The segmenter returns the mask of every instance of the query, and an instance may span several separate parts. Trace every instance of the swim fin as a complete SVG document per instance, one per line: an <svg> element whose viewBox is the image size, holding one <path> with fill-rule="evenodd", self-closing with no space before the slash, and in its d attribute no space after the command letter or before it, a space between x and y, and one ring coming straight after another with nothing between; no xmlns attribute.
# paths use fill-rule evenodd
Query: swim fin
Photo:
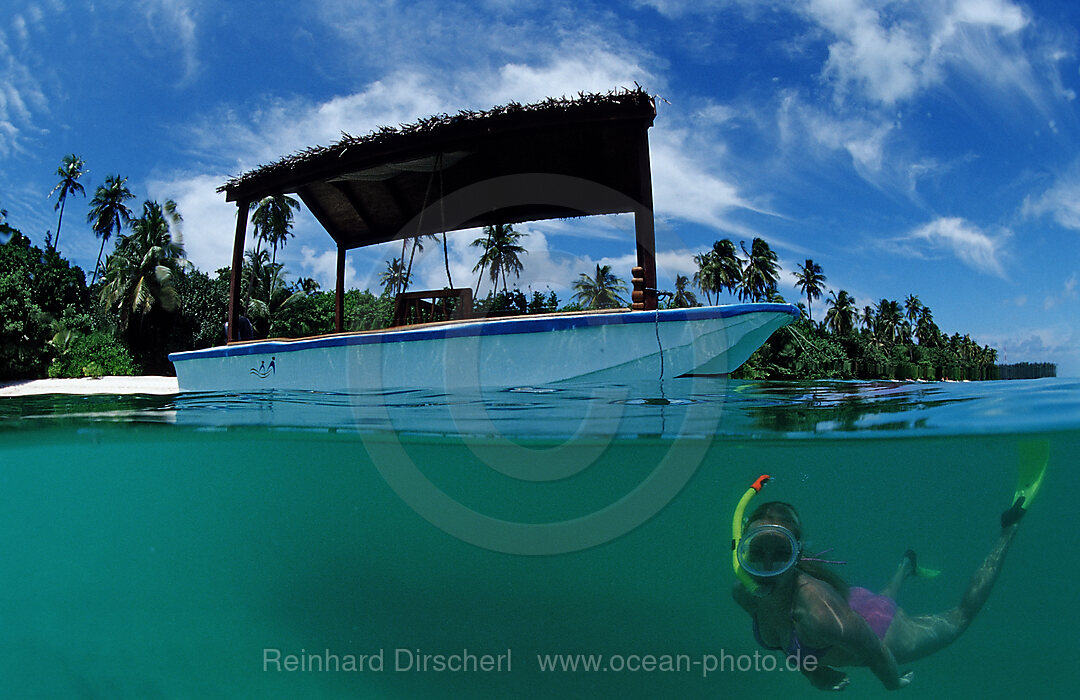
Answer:
<svg viewBox="0 0 1080 700"><path fill-rule="evenodd" d="M941 574L940 570L930 568L917 565L915 575L919 577L930 578L935 578Z"/></svg>
<svg viewBox="0 0 1080 700"><path fill-rule="evenodd" d="M1012 506L1002 514L1001 520L1003 528L1019 521L1033 502L1041 487L1049 461L1049 442L1045 440L1029 440L1019 443L1018 481Z"/></svg>

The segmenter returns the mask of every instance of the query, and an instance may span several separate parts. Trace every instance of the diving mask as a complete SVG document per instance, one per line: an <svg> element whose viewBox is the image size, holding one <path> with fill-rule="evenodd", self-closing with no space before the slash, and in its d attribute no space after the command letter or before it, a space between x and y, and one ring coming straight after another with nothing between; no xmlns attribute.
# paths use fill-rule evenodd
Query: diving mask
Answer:
<svg viewBox="0 0 1080 700"><path fill-rule="evenodd" d="M736 555L740 567L751 576L762 578L774 577L784 573L793 567L799 559L801 546L795 535L785 527L773 524L766 524L754 527L742 534L737 546Z"/></svg>

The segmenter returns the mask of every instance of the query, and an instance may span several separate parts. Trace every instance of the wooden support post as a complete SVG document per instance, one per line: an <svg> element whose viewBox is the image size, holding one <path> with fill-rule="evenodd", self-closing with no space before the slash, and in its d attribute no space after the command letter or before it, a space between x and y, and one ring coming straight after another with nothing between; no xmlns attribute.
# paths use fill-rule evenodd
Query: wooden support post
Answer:
<svg viewBox="0 0 1080 700"><path fill-rule="evenodd" d="M237 217L230 280L230 290L227 325L227 342L232 342L238 339L240 310L241 304L241 279L248 213L250 204L249 200L242 199L237 202Z"/></svg>
<svg viewBox="0 0 1080 700"><path fill-rule="evenodd" d="M639 195L638 200L639 206L635 213L637 266L643 268L644 290L643 306L644 310L655 310L657 305L654 218L651 179L651 170L647 127L643 128L638 145Z"/></svg>
<svg viewBox="0 0 1080 700"><path fill-rule="evenodd" d="M646 285L644 278L644 268L636 265L632 270L632 275L631 310L638 311L645 310Z"/></svg>
<svg viewBox="0 0 1080 700"><path fill-rule="evenodd" d="M335 328L338 333L344 331L344 303L345 283L344 279L345 275L346 249L339 243L337 250L336 279L335 304Z"/></svg>

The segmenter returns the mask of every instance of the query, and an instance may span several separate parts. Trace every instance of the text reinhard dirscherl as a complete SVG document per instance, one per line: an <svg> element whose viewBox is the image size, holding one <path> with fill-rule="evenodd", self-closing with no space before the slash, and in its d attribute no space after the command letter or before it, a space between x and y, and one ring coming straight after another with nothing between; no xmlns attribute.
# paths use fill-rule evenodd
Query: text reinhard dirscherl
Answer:
<svg viewBox="0 0 1080 700"><path fill-rule="evenodd" d="M368 654L334 653L329 648L317 653L302 648L297 652L285 652L277 648L263 648L262 667L264 672L335 672L472 673L511 672L513 668L511 648L501 653L477 653L464 649L441 653L433 653L411 648L379 649ZM682 672L698 673L703 678L716 673L743 672L814 671L818 664L816 657L799 653L783 659L756 651L752 654L734 655L722 650L717 654L656 654L648 653L614 654L550 653L536 655L537 669L543 673L585 673L606 672L625 673Z"/></svg>
<svg viewBox="0 0 1080 700"><path fill-rule="evenodd" d="M281 649L263 648L263 671L290 672L383 672L387 670L397 672L467 672L512 672L512 655L510 649L498 654L485 653L478 654L465 649L448 653L428 653L419 649L397 648L390 651L380 649L370 654L334 653L327 649L320 653L312 652L302 649L297 653L283 653Z"/></svg>

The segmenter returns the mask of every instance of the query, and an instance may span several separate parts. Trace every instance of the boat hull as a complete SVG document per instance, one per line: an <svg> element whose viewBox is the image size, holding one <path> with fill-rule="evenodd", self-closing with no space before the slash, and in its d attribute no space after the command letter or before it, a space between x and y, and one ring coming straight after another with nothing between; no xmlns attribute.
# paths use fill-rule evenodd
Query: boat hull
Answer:
<svg viewBox="0 0 1080 700"><path fill-rule="evenodd" d="M333 391L360 391L424 388L428 389L501 388L543 385L579 379L604 382L624 382L647 377L694 375L726 375L738 367L777 329L798 318L798 308L785 304L742 304L723 306L637 312L564 314L452 323L293 340L267 340L171 354L181 391L258 391L270 389Z"/></svg>

